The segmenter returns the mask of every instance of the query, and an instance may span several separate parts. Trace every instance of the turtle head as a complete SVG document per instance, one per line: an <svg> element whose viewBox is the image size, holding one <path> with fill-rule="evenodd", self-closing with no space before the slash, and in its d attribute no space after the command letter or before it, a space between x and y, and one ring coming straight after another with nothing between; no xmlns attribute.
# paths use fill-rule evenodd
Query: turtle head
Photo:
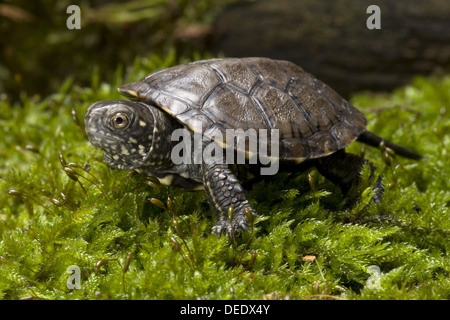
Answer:
<svg viewBox="0 0 450 320"><path fill-rule="evenodd" d="M166 161L166 155L170 160L170 133L164 138L164 131L171 128L171 118L158 108L139 102L134 102L122 100L107 100L97 102L91 105L88 109L85 118L85 128L90 142L104 152L105 160L109 166L121 169L133 169L145 166L164 166ZM169 143L166 143L165 139L169 139ZM161 130L162 126L166 130Z"/></svg>

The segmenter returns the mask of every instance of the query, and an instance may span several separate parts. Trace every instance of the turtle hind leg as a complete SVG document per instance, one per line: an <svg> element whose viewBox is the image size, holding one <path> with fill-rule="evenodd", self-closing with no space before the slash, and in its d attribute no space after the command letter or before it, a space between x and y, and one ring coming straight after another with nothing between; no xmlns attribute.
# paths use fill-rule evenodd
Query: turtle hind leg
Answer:
<svg viewBox="0 0 450 320"><path fill-rule="evenodd" d="M340 187L345 197L352 187L358 185L361 181L361 173L363 166L367 163L370 165L371 171L370 179L373 179L375 171L375 166L367 160L362 157L350 153L346 153L343 149L324 158L317 159L316 168L324 177ZM381 178L379 176L374 186L375 193L372 199L375 203L379 203L384 189Z"/></svg>

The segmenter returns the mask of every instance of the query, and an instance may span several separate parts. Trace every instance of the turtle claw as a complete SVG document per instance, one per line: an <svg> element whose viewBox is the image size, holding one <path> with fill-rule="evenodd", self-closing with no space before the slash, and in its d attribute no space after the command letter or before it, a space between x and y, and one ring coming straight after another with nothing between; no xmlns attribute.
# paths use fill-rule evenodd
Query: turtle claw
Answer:
<svg viewBox="0 0 450 320"><path fill-rule="evenodd" d="M234 236L236 236L243 231L250 232L249 224L247 219L244 213L240 214L236 214L233 218L233 221L231 222L228 220L222 220L218 221L212 229L212 233L217 234L220 238L222 234L227 234L231 239ZM252 209L253 216L258 216L254 214Z"/></svg>
<svg viewBox="0 0 450 320"><path fill-rule="evenodd" d="M213 233L219 236L219 238L220 238L222 234L228 234L230 237L232 233L232 227L230 222L226 220L220 220L222 221L217 222L213 228L212 229L212 233Z"/></svg>

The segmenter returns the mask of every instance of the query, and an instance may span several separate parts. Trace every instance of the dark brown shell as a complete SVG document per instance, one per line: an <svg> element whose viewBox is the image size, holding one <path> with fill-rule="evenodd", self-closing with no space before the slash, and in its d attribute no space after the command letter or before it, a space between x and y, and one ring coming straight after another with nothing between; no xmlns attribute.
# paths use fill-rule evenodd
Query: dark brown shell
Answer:
<svg viewBox="0 0 450 320"><path fill-rule="evenodd" d="M367 121L364 115L329 87L293 63L263 58L228 58L199 61L170 68L151 74L141 81L122 86L119 91L124 95L159 107L193 130L200 131L209 137L216 137L219 131L225 139L227 129L278 129L280 140L280 158L299 162L306 159L322 157L344 148L357 139L360 134L365 131Z"/></svg>

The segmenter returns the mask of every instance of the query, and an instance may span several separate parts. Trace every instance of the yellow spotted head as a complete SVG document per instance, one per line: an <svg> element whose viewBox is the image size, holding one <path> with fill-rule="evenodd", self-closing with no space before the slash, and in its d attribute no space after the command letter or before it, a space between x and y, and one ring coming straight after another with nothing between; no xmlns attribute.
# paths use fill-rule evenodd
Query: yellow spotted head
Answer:
<svg viewBox="0 0 450 320"><path fill-rule="evenodd" d="M155 124L154 107L138 102L133 102L121 100L108 100L96 102L88 108L85 118L85 128L89 139L93 145L104 151L105 159L109 166L121 169L132 169L140 167L147 164L154 144Z"/></svg>

